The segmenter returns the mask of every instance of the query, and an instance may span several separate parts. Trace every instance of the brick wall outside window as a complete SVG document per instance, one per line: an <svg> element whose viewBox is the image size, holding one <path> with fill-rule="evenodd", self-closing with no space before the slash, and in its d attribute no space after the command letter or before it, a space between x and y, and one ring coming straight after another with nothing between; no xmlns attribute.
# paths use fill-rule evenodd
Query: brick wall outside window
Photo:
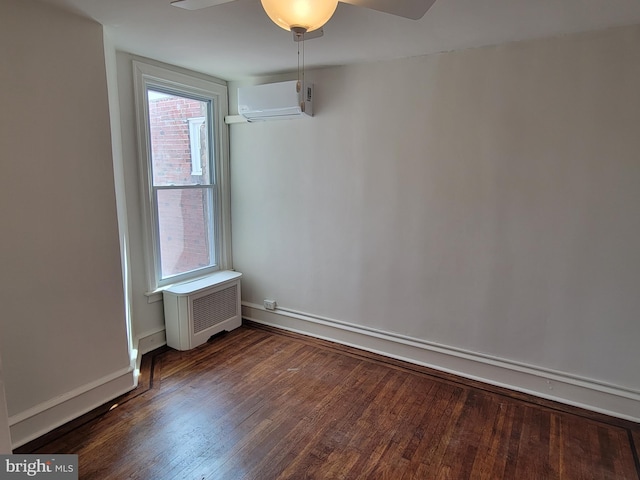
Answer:
<svg viewBox="0 0 640 480"><path fill-rule="evenodd" d="M197 100L180 97L170 96L149 101L149 113L154 185L190 185L207 182L209 177L209 165L206 158L202 159L202 175L192 175L192 168L188 118L205 117L207 113L207 104ZM160 190L158 198L159 230L162 264L162 272L164 277L209 265L209 231L203 217L207 203L205 190Z"/></svg>

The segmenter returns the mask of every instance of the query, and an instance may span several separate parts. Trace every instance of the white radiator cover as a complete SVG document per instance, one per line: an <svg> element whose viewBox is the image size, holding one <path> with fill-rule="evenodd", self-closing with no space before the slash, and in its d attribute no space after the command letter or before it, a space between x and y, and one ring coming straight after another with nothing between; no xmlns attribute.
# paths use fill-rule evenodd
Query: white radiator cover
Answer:
<svg viewBox="0 0 640 480"><path fill-rule="evenodd" d="M165 322L167 345L172 348L179 350L188 350L196 347L204 343L213 335L220 332L233 330L241 325L241 287L240 283L241 273L233 271L222 271L194 281L173 285L163 291Z"/></svg>

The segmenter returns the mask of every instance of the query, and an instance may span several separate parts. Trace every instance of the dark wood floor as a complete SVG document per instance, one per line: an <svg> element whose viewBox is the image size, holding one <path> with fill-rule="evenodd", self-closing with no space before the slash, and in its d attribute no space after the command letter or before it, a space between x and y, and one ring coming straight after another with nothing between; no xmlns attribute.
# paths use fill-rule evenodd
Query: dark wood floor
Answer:
<svg viewBox="0 0 640 480"><path fill-rule="evenodd" d="M640 425L473 382L331 343L252 324L248 324L187 353L164 348L144 357L141 383L136 391L17 450L21 453L79 453L80 479L126 479L163 480L186 479L238 480L303 479L538 479L640 479L637 447L640 443Z"/></svg>

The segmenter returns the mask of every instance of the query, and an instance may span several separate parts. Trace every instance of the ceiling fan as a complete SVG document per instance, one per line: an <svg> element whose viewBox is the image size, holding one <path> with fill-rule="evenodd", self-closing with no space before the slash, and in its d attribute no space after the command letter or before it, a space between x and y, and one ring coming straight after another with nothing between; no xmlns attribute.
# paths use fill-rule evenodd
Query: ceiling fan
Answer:
<svg viewBox="0 0 640 480"><path fill-rule="evenodd" d="M322 26L331 18L337 7L338 1L375 10L410 19L416 20L421 19L436 0L261 0L263 8L272 21L283 29L292 31L294 35L294 40L298 41L322 36ZM231 2L236 0L177 0L171 2L171 5L189 10L196 10Z"/></svg>

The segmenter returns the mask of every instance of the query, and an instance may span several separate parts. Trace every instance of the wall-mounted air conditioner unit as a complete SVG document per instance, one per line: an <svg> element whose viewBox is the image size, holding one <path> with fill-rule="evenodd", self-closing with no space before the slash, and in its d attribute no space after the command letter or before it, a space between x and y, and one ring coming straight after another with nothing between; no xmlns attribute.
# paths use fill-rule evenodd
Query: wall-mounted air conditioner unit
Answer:
<svg viewBox="0 0 640 480"><path fill-rule="evenodd" d="M238 87L238 113L251 122L260 121L297 118L305 115L313 116L313 84L305 84L299 93L297 89L297 80L284 82L242 87Z"/></svg>
<svg viewBox="0 0 640 480"><path fill-rule="evenodd" d="M169 287L163 291L165 321L167 345L178 350L188 350L196 347L206 342L212 335L224 331L229 331L241 326L241 292L240 281L241 273L232 271L224 271L215 273L203 279L177 284Z"/></svg>

